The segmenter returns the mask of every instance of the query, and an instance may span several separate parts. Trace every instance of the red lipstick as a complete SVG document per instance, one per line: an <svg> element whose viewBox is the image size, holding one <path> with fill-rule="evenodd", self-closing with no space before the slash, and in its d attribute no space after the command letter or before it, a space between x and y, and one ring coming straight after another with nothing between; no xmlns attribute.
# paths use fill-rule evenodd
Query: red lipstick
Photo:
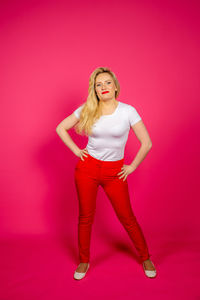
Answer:
<svg viewBox="0 0 200 300"><path fill-rule="evenodd" d="M109 93L109 91L105 91L103 92L102 93L102 94Z"/></svg>

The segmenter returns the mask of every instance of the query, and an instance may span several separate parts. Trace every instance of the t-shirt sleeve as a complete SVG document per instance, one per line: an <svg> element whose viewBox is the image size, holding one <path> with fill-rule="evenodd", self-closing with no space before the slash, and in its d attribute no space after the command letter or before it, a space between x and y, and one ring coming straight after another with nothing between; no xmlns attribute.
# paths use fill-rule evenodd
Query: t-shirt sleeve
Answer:
<svg viewBox="0 0 200 300"><path fill-rule="evenodd" d="M129 122L130 126L134 125L135 124L139 121L142 120L136 109L131 105L129 105Z"/></svg>
<svg viewBox="0 0 200 300"><path fill-rule="evenodd" d="M80 119L80 114L83 107L83 105L79 106L74 112L75 116L79 119Z"/></svg>

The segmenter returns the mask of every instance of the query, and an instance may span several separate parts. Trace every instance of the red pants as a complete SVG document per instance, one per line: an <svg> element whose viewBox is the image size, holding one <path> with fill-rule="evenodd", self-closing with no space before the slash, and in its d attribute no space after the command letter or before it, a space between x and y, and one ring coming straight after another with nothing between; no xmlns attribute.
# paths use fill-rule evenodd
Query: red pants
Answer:
<svg viewBox="0 0 200 300"><path fill-rule="evenodd" d="M142 231L133 213L130 201L127 178L124 182L123 177L119 180L120 175L116 174L122 171L121 169L124 163L124 158L117 161L105 161L99 160L87 154L88 157L84 157L84 162L80 158L75 168L75 182L79 203L79 212L78 235L79 256L80 262L89 262L90 256L90 244L92 225L93 224L96 207L96 199L98 187L100 185L102 186L112 205L119 220L127 232L136 248L142 261L148 259L151 255L149 254L147 245Z"/></svg>

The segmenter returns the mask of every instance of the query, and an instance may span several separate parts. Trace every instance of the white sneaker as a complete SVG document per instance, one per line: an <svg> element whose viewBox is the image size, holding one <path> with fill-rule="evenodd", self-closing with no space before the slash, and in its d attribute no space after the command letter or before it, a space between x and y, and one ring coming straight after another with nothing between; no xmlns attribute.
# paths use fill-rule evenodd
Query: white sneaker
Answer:
<svg viewBox="0 0 200 300"><path fill-rule="evenodd" d="M75 270L74 275L74 279L80 280L80 279L84 278L89 268L89 262L87 268L86 272L76 272Z"/></svg>
<svg viewBox="0 0 200 300"><path fill-rule="evenodd" d="M145 266L143 261L143 268L145 273L147 277L152 278L154 278L155 277L157 273L156 270L147 270L146 271ZM155 269L155 266L152 261L151 261L154 267Z"/></svg>

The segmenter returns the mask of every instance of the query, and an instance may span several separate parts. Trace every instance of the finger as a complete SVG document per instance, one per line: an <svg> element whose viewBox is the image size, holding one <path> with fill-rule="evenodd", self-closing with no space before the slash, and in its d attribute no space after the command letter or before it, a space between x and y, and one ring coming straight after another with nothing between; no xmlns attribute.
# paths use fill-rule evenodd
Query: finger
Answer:
<svg viewBox="0 0 200 300"><path fill-rule="evenodd" d="M125 181L127 177L126 175L125 178L123 181Z"/></svg>
<svg viewBox="0 0 200 300"><path fill-rule="evenodd" d="M125 171L122 171L118 173L116 174L119 175L123 173Z"/></svg>
<svg viewBox="0 0 200 300"><path fill-rule="evenodd" d="M86 154L82 153L82 157L83 159L82 160L84 161L84 157L88 157Z"/></svg>
<svg viewBox="0 0 200 300"><path fill-rule="evenodd" d="M118 178L120 179L124 177L125 176L123 175Z"/></svg>

